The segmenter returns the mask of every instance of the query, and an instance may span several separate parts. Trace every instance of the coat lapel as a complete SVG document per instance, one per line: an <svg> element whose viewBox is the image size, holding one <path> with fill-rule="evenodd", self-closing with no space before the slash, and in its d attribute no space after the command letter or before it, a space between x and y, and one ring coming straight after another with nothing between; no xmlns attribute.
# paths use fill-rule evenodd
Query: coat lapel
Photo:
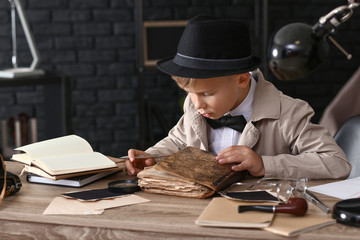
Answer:
<svg viewBox="0 0 360 240"><path fill-rule="evenodd" d="M239 141L239 145L243 145L253 148L258 141L260 137L260 131L254 126L252 122L247 122L249 123L245 126L244 131L243 131Z"/></svg>
<svg viewBox="0 0 360 240"><path fill-rule="evenodd" d="M280 100L279 91L269 82L265 81L261 71L257 71L257 75L258 83L255 91L253 105L253 112L240 138L239 145L245 145L251 148L255 146L259 139L261 134L259 130L255 127L254 123L263 119L278 119L280 116Z"/></svg>
<svg viewBox="0 0 360 240"><path fill-rule="evenodd" d="M192 122L191 126L193 126L193 130L197 136L200 141L200 149L207 151L208 151L208 147L207 130L207 125L205 120L200 114L196 114L192 119Z"/></svg>
<svg viewBox="0 0 360 240"><path fill-rule="evenodd" d="M189 96L188 95L185 101L185 104L189 104L190 109L189 114L190 125L197 138L199 142L195 145L199 144L199 148L203 150L208 151L208 144L207 133L208 129L207 128L208 126L204 118L198 112L190 101L191 101Z"/></svg>

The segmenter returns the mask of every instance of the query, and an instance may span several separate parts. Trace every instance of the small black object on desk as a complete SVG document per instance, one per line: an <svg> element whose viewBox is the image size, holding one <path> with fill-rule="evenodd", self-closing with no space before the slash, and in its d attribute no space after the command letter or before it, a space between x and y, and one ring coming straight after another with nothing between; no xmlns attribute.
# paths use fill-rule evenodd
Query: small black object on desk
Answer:
<svg viewBox="0 0 360 240"><path fill-rule="evenodd" d="M108 184L108 188L110 192L121 193L126 193L131 194L135 192L140 191L140 187L138 185L138 180L136 179L131 179L133 180L126 179L128 180L117 180L113 181Z"/></svg>
<svg viewBox="0 0 360 240"><path fill-rule="evenodd" d="M358 198L352 198L354 199L349 199L341 201L336 203L333 209L333 212L332 217L339 223L352 226L359 227L360 227L360 199Z"/></svg>

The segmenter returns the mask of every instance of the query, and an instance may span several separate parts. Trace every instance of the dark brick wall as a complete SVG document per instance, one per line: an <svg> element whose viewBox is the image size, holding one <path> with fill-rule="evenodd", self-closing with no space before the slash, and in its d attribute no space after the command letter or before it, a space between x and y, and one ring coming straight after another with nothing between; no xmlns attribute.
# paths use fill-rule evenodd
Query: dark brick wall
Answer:
<svg viewBox="0 0 360 240"><path fill-rule="evenodd" d="M135 20L134 9L136 0L24 0L23 4L39 49L41 58L40 68L71 77L72 117L73 132L87 139L95 150L114 156L126 154L127 148L139 146L139 126L138 103L139 93L138 89ZM269 74L268 78L286 94L306 100L313 106L316 111L314 122L318 121L324 109L345 82L359 66L360 52L359 42L360 38L360 10L357 9L352 18L342 25L336 38L344 48L353 54L353 60L349 61L332 45L330 55L318 70L302 81L290 82L281 82L275 79ZM261 37L254 34L256 4L263 0L144 0L143 7L143 20L160 20L187 19L199 14L210 14L223 17L241 18L247 20L254 36L254 52L258 55L262 55ZM269 35L275 30L287 23L301 21L312 25L323 15L339 5L347 4L345 0L268 0L269 18L267 22ZM153 70L145 70L146 96L150 105L157 108L170 126L174 125L181 114L179 102L183 94L168 76ZM25 88L27 87L0 89L0 118L7 118L24 111L31 113L34 106L42 103L41 87ZM10 67L11 51L9 1L0 1L0 69ZM20 65L28 65L30 58L22 32L19 28L19 53ZM153 129L157 137L161 137L163 133L158 123L154 121Z"/></svg>

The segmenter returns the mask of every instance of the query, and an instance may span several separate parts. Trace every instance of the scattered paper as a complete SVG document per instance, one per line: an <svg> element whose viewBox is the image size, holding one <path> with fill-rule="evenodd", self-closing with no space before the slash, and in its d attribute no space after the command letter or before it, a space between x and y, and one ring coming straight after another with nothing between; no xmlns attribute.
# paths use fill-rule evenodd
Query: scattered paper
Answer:
<svg viewBox="0 0 360 240"><path fill-rule="evenodd" d="M312 187L307 188L311 191L319 193L338 198L342 199L359 198L360 196L360 177L356 177L356 178L347 179L342 181L325 184Z"/></svg>
<svg viewBox="0 0 360 240"><path fill-rule="evenodd" d="M79 201L75 199L70 199L62 197L55 197L43 213L44 215L53 214L60 214L81 215L98 214L102 214L105 209L123 206L149 202L150 200L141 197L133 194L126 196L92 202Z"/></svg>

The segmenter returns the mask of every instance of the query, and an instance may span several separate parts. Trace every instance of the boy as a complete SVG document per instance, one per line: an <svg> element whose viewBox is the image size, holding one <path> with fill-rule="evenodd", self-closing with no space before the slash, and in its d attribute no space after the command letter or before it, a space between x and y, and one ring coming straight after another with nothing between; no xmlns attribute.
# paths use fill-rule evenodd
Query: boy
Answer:
<svg viewBox="0 0 360 240"><path fill-rule="evenodd" d="M188 93L184 106L184 114L175 127L171 129L168 136L144 152L139 150L132 149L128 151L129 160L125 162L129 175L135 175L145 167L155 164L154 159L135 160L135 155L148 154L172 154L187 146L195 147L215 153L219 164L234 164L231 168L235 171L247 170L253 176L262 176L270 178L295 178L306 177L310 179L333 178L344 178L349 175L351 167L344 153L337 145L332 137L323 127L311 123L310 120L314 113L310 106L303 101L286 96L279 91L269 82L265 81L261 73L257 68L261 64L259 59L251 55L250 36L246 25L239 20L220 19L208 16L197 16L189 21L179 42L178 51L175 57L161 60L156 64L160 70L172 76L179 86Z"/></svg>

